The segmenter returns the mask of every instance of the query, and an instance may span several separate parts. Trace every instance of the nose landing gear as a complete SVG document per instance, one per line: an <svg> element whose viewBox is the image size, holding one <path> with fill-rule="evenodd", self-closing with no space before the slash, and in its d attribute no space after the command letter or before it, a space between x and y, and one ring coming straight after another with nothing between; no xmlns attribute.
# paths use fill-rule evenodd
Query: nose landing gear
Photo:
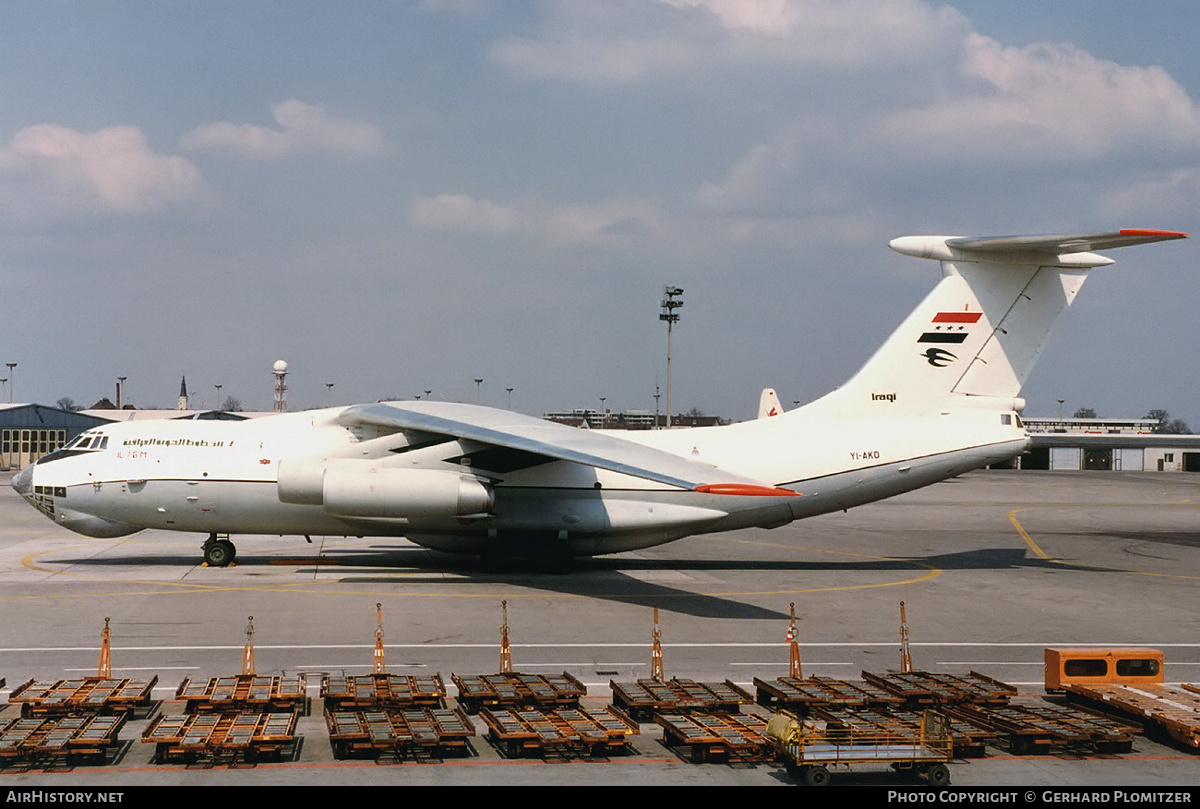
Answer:
<svg viewBox="0 0 1200 809"><path fill-rule="evenodd" d="M212 532L202 546L205 565L211 567L225 567L233 563L236 556L236 548L226 535L220 536Z"/></svg>

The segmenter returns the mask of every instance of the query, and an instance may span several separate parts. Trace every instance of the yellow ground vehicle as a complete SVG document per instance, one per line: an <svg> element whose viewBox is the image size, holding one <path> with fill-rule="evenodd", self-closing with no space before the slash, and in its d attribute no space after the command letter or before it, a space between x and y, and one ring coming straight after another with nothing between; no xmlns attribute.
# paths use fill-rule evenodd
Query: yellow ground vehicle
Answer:
<svg viewBox="0 0 1200 809"><path fill-rule="evenodd" d="M768 723L767 734L788 771L799 783L816 786L829 783L831 767L868 763L887 764L899 771L908 770L935 786L944 786L950 783L950 772L946 763L952 758L952 742L949 723L945 716L933 710L926 710L919 733L885 732L833 727L821 722L800 719L786 712L777 713Z"/></svg>

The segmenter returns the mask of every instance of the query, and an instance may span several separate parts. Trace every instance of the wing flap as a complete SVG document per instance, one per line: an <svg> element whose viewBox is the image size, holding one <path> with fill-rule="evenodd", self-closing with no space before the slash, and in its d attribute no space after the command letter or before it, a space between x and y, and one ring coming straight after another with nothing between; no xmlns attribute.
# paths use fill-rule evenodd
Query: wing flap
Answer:
<svg viewBox="0 0 1200 809"><path fill-rule="evenodd" d="M458 403L436 402L408 402L351 406L340 414L339 421L343 426L367 425L383 429L441 435L544 456L549 459L582 464L684 489L716 484L752 484L761 482L728 473L715 467L617 437L608 432L579 429L512 412Z"/></svg>

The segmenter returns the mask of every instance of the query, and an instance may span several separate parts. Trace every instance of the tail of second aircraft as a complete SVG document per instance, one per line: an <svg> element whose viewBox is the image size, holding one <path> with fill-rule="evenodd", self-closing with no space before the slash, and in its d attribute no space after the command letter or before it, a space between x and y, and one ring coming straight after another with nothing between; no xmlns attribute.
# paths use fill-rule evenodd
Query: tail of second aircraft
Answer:
<svg viewBox="0 0 1200 809"><path fill-rule="evenodd" d="M780 415L784 412L774 388L764 388L761 393L757 418L759 419L773 417Z"/></svg>
<svg viewBox="0 0 1200 809"><path fill-rule="evenodd" d="M1122 230L1117 232L1073 235L976 238L906 236L892 241L889 246L903 254L940 260L944 278L856 375L826 399L843 415L868 413L875 415L929 412L973 396L1013 402L1037 359L1059 314L1073 301L1091 268L1111 264L1112 260L1091 251L1187 237L1184 233L1144 230Z"/></svg>

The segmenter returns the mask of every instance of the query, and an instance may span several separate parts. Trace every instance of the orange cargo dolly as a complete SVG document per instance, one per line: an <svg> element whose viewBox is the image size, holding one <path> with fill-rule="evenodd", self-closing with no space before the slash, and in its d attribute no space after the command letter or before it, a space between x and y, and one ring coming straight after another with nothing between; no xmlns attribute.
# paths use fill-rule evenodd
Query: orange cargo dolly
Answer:
<svg viewBox="0 0 1200 809"><path fill-rule="evenodd" d="M387 751L399 756L424 752L440 756L451 754L463 756L469 754L468 739L476 734L474 726L461 710L442 708L411 708L403 710L391 709L326 711L325 718L335 758L342 759L355 755L376 756Z"/></svg>
<svg viewBox="0 0 1200 809"><path fill-rule="evenodd" d="M106 762L108 750L119 743L117 735L125 720L124 714L103 716L79 716L48 718L20 718L12 720L0 732L0 761L37 761L62 758L69 765L79 762L86 762L102 764Z"/></svg>
<svg viewBox="0 0 1200 809"><path fill-rule="evenodd" d="M775 710L785 709L805 713L814 708L840 707L899 706L904 703L904 698L863 681L845 681L819 676L802 679L788 676L769 681L754 678L753 683L756 689L756 702L761 706Z"/></svg>
<svg viewBox="0 0 1200 809"><path fill-rule="evenodd" d="M610 680L613 696L613 703L636 720L648 720L656 713L738 713L743 705L753 703L753 697L731 681L700 683L687 679L673 678L664 682L653 679L640 679L633 683L618 683Z"/></svg>
<svg viewBox="0 0 1200 809"><path fill-rule="evenodd" d="M1194 750L1200 749L1200 687L1188 683L1176 688L1162 683L1136 686L1107 684L1103 685L1067 685L1067 699L1073 702L1077 700L1144 721L1149 726L1159 728L1176 741Z"/></svg>
<svg viewBox="0 0 1200 809"><path fill-rule="evenodd" d="M398 675L383 673L370 675L353 676L345 675L325 675L322 679L321 694L326 711L377 708L401 708L419 707L444 708L447 689L440 673L432 675Z"/></svg>
<svg viewBox="0 0 1200 809"><path fill-rule="evenodd" d="M884 675L875 674L864 671L861 675L866 682L903 698L909 707L918 708L933 705L985 704L994 705L1004 705L1019 692L1015 687L974 671L965 676L920 671L890 672Z"/></svg>
<svg viewBox="0 0 1200 809"><path fill-rule="evenodd" d="M185 713L203 713L239 711L272 712L295 711L303 715L308 714L308 707L306 679L304 675L282 676L265 676L245 674L239 676L198 679L185 678L176 691L176 700L185 702Z"/></svg>
<svg viewBox="0 0 1200 809"><path fill-rule="evenodd" d="M1046 703L1037 704L1010 704L1006 706L961 706L957 712L1007 735L1010 749L1015 755L1046 754L1056 747L1093 749L1102 753L1123 753L1132 750L1133 736L1142 732L1141 726L1117 720L1107 715L1079 707Z"/></svg>
<svg viewBox="0 0 1200 809"><path fill-rule="evenodd" d="M161 715L143 734L142 742L156 744L155 761L159 763L175 760L193 761L201 757L208 756L214 759L223 754L231 754L235 760L239 755L247 762L266 756L281 757L284 749L294 744L297 714L288 713L184 714Z"/></svg>
<svg viewBox="0 0 1200 809"><path fill-rule="evenodd" d="M1095 648L1044 648L1045 670L1044 690L1051 693L1062 692L1069 685L1101 685L1105 684L1144 685L1162 683L1164 679L1163 669L1164 663L1163 653L1159 650L1146 648L1099 647Z"/></svg>
<svg viewBox="0 0 1200 809"><path fill-rule="evenodd" d="M158 680L156 676L149 679L131 678L87 677L44 683L32 679L17 687L9 697L9 702L21 705L22 716L56 716L98 713L107 714L133 714L140 708L148 712L152 705L151 693Z"/></svg>
<svg viewBox="0 0 1200 809"><path fill-rule="evenodd" d="M663 741L668 747L689 746L691 762L726 761L733 757L745 760L766 760L771 757L772 743L767 734L767 720L754 714L670 714L656 713L653 720L663 728Z"/></svg>
<svg viewBox="0 0 1200 809"><path fill-rule="evenodd" d="M641 733L638 724L618 709L609 706L604 713L594 713L581 708L567 708L556 710L523 710L483 709L479 714L488 726L490 739L511 759L529 754L542 755L548 752L567 752L594 757L623 753L628 749L629 737Z"/></svg>
<svg viewBox="0 0 1200 809"><path fill-rule="evenodd" d="M458 704L469 714L477 714L481 708L560 708L577 707L581 698L587 695L586 685L565 671L560 675L542 675L513 672L501 672L494 675L459 675L452 673L451 677L458 689Z"/></svg>

